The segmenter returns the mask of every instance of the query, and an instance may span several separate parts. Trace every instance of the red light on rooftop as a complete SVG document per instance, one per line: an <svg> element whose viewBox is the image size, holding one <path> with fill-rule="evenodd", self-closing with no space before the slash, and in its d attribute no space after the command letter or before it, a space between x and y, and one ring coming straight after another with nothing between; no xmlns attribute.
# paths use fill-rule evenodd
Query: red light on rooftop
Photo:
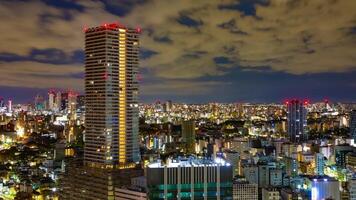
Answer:
<svg viewBox="0 0 356 200"><path fill-rule="evenodd" d="M136 30L137 33L141 33L142 29L139 27L137 27Z"/></svg>
<svg viewBox="0 0 356 200"><path fill-rule="evenodd" d="M88 31L88 27L86 25L85 27L84 25L83 30L84 33Z"/></svg>
<svg viewBox="0 0 356 200"><path fill-rule="evenodd" d="M285 99L284 104L289 105L290 101L291 100L286 100Z"/></svg>

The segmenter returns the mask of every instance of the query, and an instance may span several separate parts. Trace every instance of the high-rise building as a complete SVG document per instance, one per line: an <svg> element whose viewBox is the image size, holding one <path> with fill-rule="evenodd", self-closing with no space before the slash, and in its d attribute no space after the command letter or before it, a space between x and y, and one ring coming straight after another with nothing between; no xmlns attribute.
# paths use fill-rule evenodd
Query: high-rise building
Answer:
<svg viewBox="0 0 356 200"><path fill-rule="evenodd" d="M95 166L107 168L117 167L122 168L129 167L140 160L138 141L138 84L137 77L139 61L139 40L140 28L132 29L116 23L114 23L85 29L85 92L86 124L84 162L90 166Z"/></svg>
<svg viewBox="0 0 356 200"><path fill-rule="evenodd" d="M180 158L164 163L160 161L150 163L146 169L148 193L149 199L153 199L157 200L162 199L175 199L179 200L188 199L200 200L213 199L220 200L227 199L231 199L232 195L232 172L231 165L219 157L215 160L190 157L191 158Z"/></svg>
<svg viewBox="0 0 356 200"><path fill-rule="evenodd" d="M53 90L49 90L48 95L48 109L53 111L54 109L55 111L55 91Z"/></svg>
<svg viewBox="0 0 356 200"><path fill-rule="evenodd" d="M185 145L185 149L184 149L186 153L190 154L194 154L195 152L195 124L194 120L189 120L187 121L183 121L182 124L182 139Z"/></svg>
<svg viewBox="0 0 356 200"><path fill-rule="evenodd" d="M11 113L12 111L12 100L8 100L8 112Z"/></svg>
<svg viewBox="0 0 356 200"><path fill-rule="evenodd" d="M346 144L342 145L338 145L334 147L335 161L337 166L340 167L345 168L346 166L346 155L349 153L356 152L356 147L351 146Z"/></svg>
<svg viewBox="0 0 356 200"><path fill-rule="evenodd" d="M165 102L164 109L165 112L170 112L172 109L172 102L173 101L169 100Z"/></svg>
<svg viewBox="0 0 356 200"><path fill-rule="evenodd" d="M307 140L307 133L306 129L307 125L307 120L306 115L307 117L307 111L305 107L305 105L309 103L306 101L295 100L291 100L286 102L287 106L287 113L288 131L289 137L291 142L298 143L302 142L306 140Z"/></svg>
<svg viewBox="0 0 356 200"><path fill-rule="evenodd" d="M324 155L321 153L317 153L315 156L315 174L318 175L324 175L324 168L325 164Z"/></svg>
<svg viewBox="0 0 356 200"><path fill-rule="evenodd" d="M35 101L35 108L37 111L41 111L45 109L44 100L43 96L39 94L37 96L36 94Z"/></svg>
<svg viewBox="0 0 356 200"><path fill-rule="evenodd" d="M352 140L353 138L356 144L356 110L352 110L350 116L350 134L352 138Z"/></svg>
<svg viewBox="0 0 356 200"><path fill-rule="evenodd" d="M57 111L61 111L62 109L61 108L62 100L62 96L61 92L58 91L56 94L55 103L55 108Z"/></svg>

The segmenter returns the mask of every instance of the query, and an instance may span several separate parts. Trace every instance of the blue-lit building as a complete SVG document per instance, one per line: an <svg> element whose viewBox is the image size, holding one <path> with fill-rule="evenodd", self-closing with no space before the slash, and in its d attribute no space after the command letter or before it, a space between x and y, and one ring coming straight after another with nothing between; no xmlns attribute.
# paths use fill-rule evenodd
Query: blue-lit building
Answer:
<svg viewBox="0 0 356 200"><path fill-rule="evenodd" d="M149 199L176 199L180 200L187 199L193 199L197 200L202 199L216 199L225 200L232 199L232 169L231 165L220 158L214 160L203 158L203 159L192 157L187 158L179 158L172 160L168 159L166 164L159 160L149 164L146 170L148 193Z"/></svg>
<svg viewBox="0 0 356 200"><path fill-rule="evenodd" d="M289 138L291 142L298 143L303 142L307 140L307 129L306 131L307 123L307 111L305 107L305 105L309 102L305 101L296 100L286 101L287 109L287 114L288 130Z"/></svg>
<svg viewBox="0 0 356 200"><path fill-rule="evenodd" d="M337 180L333 178L326 176L316 176L314 177L310 177L307 184L310 191L310 199L313 200L318 200L325 199L329 198L335 200L339 200L341 199L340 190L339 191L340 186L340 182Z"/></svg>

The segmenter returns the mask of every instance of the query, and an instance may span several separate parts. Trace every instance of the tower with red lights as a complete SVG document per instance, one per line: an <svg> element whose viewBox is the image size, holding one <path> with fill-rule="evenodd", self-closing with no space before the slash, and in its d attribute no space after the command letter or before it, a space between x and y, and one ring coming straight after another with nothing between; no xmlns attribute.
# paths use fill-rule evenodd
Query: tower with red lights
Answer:
<svg viewBox="0 0 356 200"><path fill-rule="evenodd" d="M137 78L139 62L139 39L140 29L131 29L117 23L113 23L85 29L85 97L86 119L85 123L86 127L85 139L84 162L90 166L105 168L127 168L132 166L140 160L138 141L138 82Z"/></svg>
<svg viewBox="0 0 356 200"><path fill-rule="evenodd" d="M288 132L290 141L296 143L300 143L305 141L308 139L307 130L307 111L306 106L308 103L308 101L303 101L295 99L286 102L287 110L287 114Z"/></svg>

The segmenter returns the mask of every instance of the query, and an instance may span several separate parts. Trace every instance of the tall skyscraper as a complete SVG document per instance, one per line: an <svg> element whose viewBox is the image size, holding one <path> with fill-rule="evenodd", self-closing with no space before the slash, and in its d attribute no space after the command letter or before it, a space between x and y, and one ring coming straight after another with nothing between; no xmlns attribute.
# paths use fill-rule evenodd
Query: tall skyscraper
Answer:
<svg viewBox="0 0 356 200"><path fill-rule="evenodd" d="M295 100L291 100L286 102L287 107L287 111L288 131L289 137L291 142L298 143L302 142L306 140L307 140L307 134L306 130L307 124L307 111L305 107L305 105L309 103L306 101Z"/></svg>
<svg viewBox="0 0 356 200"><path fill-rule="evenodd" d="M55 95L56 95L54 90L49 90L48 95L48 109L52 111L55 109Z"/></svg>
<svg viewBox="0 0 356 200"><path fill-rule="evenodd" d="M356 143L356 110L352 110L350 114L350 133L352 140L353 138Z"/></svg>
<svg viewBox="0 0 356 200"><path fill-rule="evenodd" d="M185 144L185 149L184 149L186 153L190 154L194 154L195 152L195 121L193 120L189 120L187 121L183 121L182 124L182 139Z"/></svg>
<svg viewBox="0 0 356 200"><path fill-rule="evenodd" d="M84 160L87 165L104 168L126 168L131 166L140 160L139 154L138 137L138 84L137 77L139 61L139 40L140 28L132 29L116 23L85 29L85 88L86 126Z"/></svg>

